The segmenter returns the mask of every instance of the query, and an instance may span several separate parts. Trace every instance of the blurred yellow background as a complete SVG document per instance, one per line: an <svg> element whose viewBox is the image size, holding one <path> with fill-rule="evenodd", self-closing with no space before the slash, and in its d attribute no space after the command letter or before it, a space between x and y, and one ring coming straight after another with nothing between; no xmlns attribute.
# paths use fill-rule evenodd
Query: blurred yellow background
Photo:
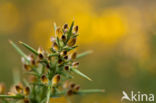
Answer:
<svg viewBox="0 0 156 103"><path fill-rule="evenodd" d="M79 53L87 50L94 50L93 54L90 55L80 60L80 70L92 78L95 81L90 82L76 75L75 76L74 80L81 84L81 88L98 88L107 90L104 94L98 94L82 96L75 96L70 99L74 103L119 103L122 96L122 90L129 91L133 90L136 91L140 91L144 93L156 93L156 31L155 27L156 25L156 0L0 0L0 81L5 83L9 85L13 83L13 71L18 70L22 73L22 66L20 61L20 57L12 47L8 44L8 38L14 41L18 41L20 40L27 43L35 48L41 46L47 49L51 46L50 39L51 36L54 35L53 23L55 22L61 26L66 23L72 24L70 23L74 20L77 25L79 25L79 31L80 35L78 41L79 49ZM27 54L29 52L21 47Z"/></svg>

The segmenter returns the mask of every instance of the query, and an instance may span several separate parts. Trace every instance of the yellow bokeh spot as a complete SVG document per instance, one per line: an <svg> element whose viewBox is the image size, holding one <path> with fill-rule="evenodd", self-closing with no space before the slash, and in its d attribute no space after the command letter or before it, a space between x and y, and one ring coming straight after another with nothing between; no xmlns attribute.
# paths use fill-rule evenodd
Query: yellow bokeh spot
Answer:
<svg viewBox="0 0 156 103"><path fill-rule="evenodd" d="M17 31L19 28L19 23L20 25L19 21L20 22L19 12L15 5L13 3L7 2L8 3L4 3L0 4L0 31L3 33L8 33L12 34L12 33Z"/></svg>
<svg viewBox="0 0 156 103"><path fill-rule="evenodd" d="M59 97L57 98L52 98L50 99L50 103L68 103L66 98L64 97Z"/></svg>
<svg viewBox="0 0 156 103"><path fill-rule="evenodd" d="M42 20L44 21L40 21L35 24L34 25L31 30L30 33L30 40L34 41L37 45L44 46L48 44L49 46L50 40L50 36L54 35L54 31L53 24L50 20Z"/></svg>

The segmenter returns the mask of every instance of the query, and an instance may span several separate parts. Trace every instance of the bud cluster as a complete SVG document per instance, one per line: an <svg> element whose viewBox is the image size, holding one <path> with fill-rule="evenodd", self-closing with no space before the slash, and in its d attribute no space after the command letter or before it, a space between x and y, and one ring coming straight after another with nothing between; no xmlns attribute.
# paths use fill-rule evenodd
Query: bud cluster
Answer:
<svg viewBox="0 0 156 103"><path fill-rule="evenodd" d="M72 82L71 81L73 72L89 80L92 80L84 74L79 71L78 69L79 63L77 60L77 58L84 56L90 53L91 52L86 52L82 54L77 55L75 48L79 47L76 44L78 33L78 26L74 26L74 22L73 21L71 25L69 28L68 24L64 24L63 27L57 27L55 23L54 26L55 32L55 36L51 38L51 42L52 44L49 51L39 47L37 51L25 43L21 42L20 43L30 51L31 51L31 54L27 56L23 51L19 49L17 45L11 41L10 40L11 45L15 48L22 57L22 59L23 67L26 72L26 80L22 81L22 83L17 84L11 88L11 89L8 93L8 95L0 95L0 97L3 97L17 99L23 99L23 103L49 103L49 99L52 97L56 97L64 95L70 96L74 94L79 94L80 92L80 86ZM5 90L5 88L4 84L0 84L0 94L4 94ZM99 90L93 90L89 92L102 92ZM89 91L81 91L81 93L85 93L86 92L88 93Z"/></svg>

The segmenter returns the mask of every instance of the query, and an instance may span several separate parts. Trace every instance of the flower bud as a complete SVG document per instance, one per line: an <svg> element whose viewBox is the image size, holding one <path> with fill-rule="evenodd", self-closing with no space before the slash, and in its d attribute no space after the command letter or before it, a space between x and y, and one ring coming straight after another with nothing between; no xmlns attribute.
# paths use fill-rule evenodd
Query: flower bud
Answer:
<svg viewBox="0 0 156 103"><path fill-rule="evenodd" d="M69 66L65 66L64 68L67 72L69 70Z"/></svg>
<svg viewBox="0 0 156 103"><path fill-rule="evenodd" d="M64 29L68 29L68 24L64 24L63 30Z"/></svg>
<svg viewBox="0 0 156 103"><path fill-rule="evenodd" d="M43 84L48 84L48 78L44 75L42 75L41 80Z"/></svg>
<svg viewBox="0 0 156 103"><path fill-rule="evenodd" d="M74 92L78 92L80 88L80 87L81 86L78 85L74 86L73 90Z"/></svg>
<svg viewBox="0 0 156 103"><path fill-rule="evenodd" d="M35 65L36 63L35 62L34 55L32 54L30 54L28 58L30 60L31 64L31 65Z"/></svg>
<svg viewBox="0 0 156 103"><path fill-rule="evenodd" d="M76 38L72 38L68 41L67 45L70 47L74 46L76 43Z"/></svg>
<svg viewBox="0 0 156 103"><path fill-rule="evenodd" d="M50 63L46 64L46 67L49 69L50 68L50 64L48 64Z"/></svg>
<svg viewBox="0 0 156 103"><path fill-rule="evenodd" d="M74 54L73 52L70 56L70 59L74 60L75 58L76 60L77 54L75 51Z"/></svg>
<svg viewBox="0 0 156 103"><path fill-rule="evenodd" d="M60 75L58 74L57 74L53 77L52 81L52 85L55 86L59 83L60 79Z"/></svg>
<svg viewBox="0 0 156 103"><path fill-rule="evenodd" d="M5 85L2 83L0 83L0 94L4 94L5 90Z"/></svg>
<svg viewBox="0 0 156 103"><path fill-rule="evenodd" d="M62 56L66 56L67 55L67 51L65 50L61 52L60 55Z"/></svg>
<svg viewBox="0 0 156 103"><path fill-rule="evenodd" d="M16 84L15 89L17 93L22 93L23 89L22 86L18 85L17 86Z"/></svg>
<svg viewBox="0 0 156 103"><path fill-rule="evenodd" d="M62 36L62 32L60 27L59 26L56 30L56 36L60 38Z"/></svg>
<svg viewBox="0 0 156 103"><path fill-rule="evenodd" d="M74 83L70 83L70 86L68 86L72 89L77 85Z"/></svg>
<svg viewBox="0 0 156 103"><path fill-rule="evenodd" d="M24 90L24 95L27 95L25 96L29 95L30 91L30 88L29 87L25 87Z"/></svg>
<svg viewBox="0 0 156 103"><path fill-rule="evenodd" d="M65 56L64 59L67 60L68 58L68 56Z"/></svg>
<svg viewBox="0 0 156 103"><path fill-rule="evenodd" d="M53 42L52 48L56 51L58 51L59 48L56 42Z"/></svg>
<svg viewBox="0 0 156 103"><path fill-rule="evenodd" d="M43 59L43 48L39 47L38 50L38 54L40 55L38 55L40 59Z"/></svg>
<svg viewBox="0 0 156 103"><path fill-rule="evenodd" d="M60 58L59 60L58 58L58 64L62 64L63 62L64 61Z"/></svg>
<svg viewBox="0 0 156 103"><path fill-rule="evenodd" d="M78 31L78 26L75 26L74 28L74 32L77 33Z"/></svg>
<svg viewBox="0 0 156 103"><path fill-rule="evenodd" d="M30 71L31 69L30 65L24 64L24 68L26 71Z"/></svg>
<svg viewBox="0 0 156 103"><path fill-rule="evenodd" d="M79 62L73 62L72 65L74 68L77 68L79 64Z"/></svg>
<svg viewBox="0 0 156 103"><path fill-rule="evenodd" d="M28 98L24 98L24 103L30 103Z"/></svg>
<svg viewBox="0 0 156 103"><path fill-rule="evenodd" d="M74 93L73 92L70 88L67 92L67 95L70 96Z"/></svg>
<svg viewBox="0 0 156 103"><path fill-rule="evenodd" d="M66 42L66 36L64 35L63 34L61 38L64 43Z"/></svg>

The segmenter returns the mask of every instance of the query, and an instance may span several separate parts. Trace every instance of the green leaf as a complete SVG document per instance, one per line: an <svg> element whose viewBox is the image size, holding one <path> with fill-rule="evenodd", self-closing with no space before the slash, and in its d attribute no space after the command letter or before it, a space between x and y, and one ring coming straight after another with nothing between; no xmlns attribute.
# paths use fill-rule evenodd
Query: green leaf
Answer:
<svg viewBox="0 0 156 103"><path fill-rule="evenodd" d="M100 93L104 93L106 91L102 89L87 89L85 90L80 90L77 92L73 94L79 95L88 94ZM62 91L60 92L56 92L54 96L54 94L51 94L51 97L59 97L65 95L66 95L66 91Z"/></svg>
<svg viewBox="0 0 156 103"><path fill-rule="evenodd" d="M78 47L77 45L72 47L67 47L63 48L64 50L69 51L74 49Z"/></svg>
<svg viewBox="0 0 156 103"><path fill-rule="evenodd" d="M50 54L49 57L56 56L60 55L56 53L53 54Z"/></svg>
<svg viewBox="0 0 156 103"><path fill-rule="evenodd" d="M9 40L10 43L16 50L22 57L24 57L25 60L29 62L29 59L28 59L26 54L16 45L13 41Z"/></svg>
<svg viewBox="0 0 156 103"><path fill-rule="evenodd" d="M87 55L92 53L92 51L87 51L85 52L84 52L80 54L78 54L77 59L78 59Z"/></svg>
<svg viewBox="0 0 156 103"><path fill-rule="evenodd" d="M75 68L71 68L71 70L77 74L78 74L83 77L89 80L90 81L91 81L93 80L81 72L77 69Z"/></svg>
<svg viewBox="0 0 156 103"><path fill-rule="evenodd" d="M19 41L20 45L21 44L25 47L36 55L38 55L38 52L33 48L27 44L23 42Z"/></svg>
<svg viewBox="0 0 156 103"><path fill-rule="evenodd" d="M87 89L85 90L81 90L76 93L77 94L88 94L98 93L102 93L106 92L102 89Z"/></svg>
<svg viewBox="0 0 156 103"><path fill-rule="evenodd" d="M66 44L70 38L72 34L72 30L74 25L74 20L71 25L67 36L67 39Z"/></svg>
<svg viewBox="0 0 156 103"><path fill-rule="evenodd" d="M24 97L25 96L19 95L14 96L6 95L0 95L0 98L6 98L19 99L23 99Z"/></svg>

